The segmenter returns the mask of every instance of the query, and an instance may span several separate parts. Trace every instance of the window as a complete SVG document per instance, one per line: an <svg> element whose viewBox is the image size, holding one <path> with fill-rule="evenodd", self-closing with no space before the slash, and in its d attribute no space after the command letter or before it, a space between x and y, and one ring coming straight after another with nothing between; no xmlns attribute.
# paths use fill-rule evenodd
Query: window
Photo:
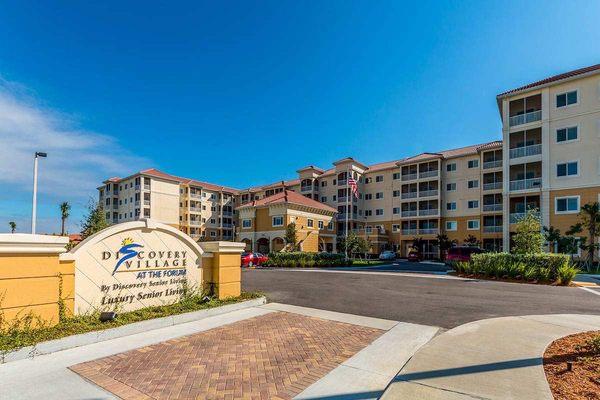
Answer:
<svg viewBox="0 0 600 400"><path fill-rule="evenodd" d="M376 195L376 199L383 199L384 195L383 197L383 192L377 192Z"/></svg>
<svg viewBox="0 0 600 400"><path fill-rule="evenodd" d="M576 90L568 92L564 93L558 94L556 96L556 107L558 108L565 107L570 105L577 104L578 100L578 94Z"/></svg>
<svg viewBox="0 0 600 400"><path fill-rule="evenodd" d="M556 132L556 139L557 143L572 141L579 139L578 138L578 128L579 127L575 126L574 127L570 127L558 129Z"/></svg>
<svg viewBox="0 0 600 400"><path fill-rule="evenodd" d="M393 210L393 214L396 215L400 214L400 207L394 207Z"/></svg>
<svg viewBox="0 0 600 400"><path fill-rule="evenodd" d="M477 200L471 200L469 201L468 202L468 208L471 209L479 208L479 201Z"/></svg>
<svg viewBox="0 0 600 400"><path fill-rule="evenodd" d="M365 210L365 216L372 216L372 210Z"/></svg>
<svg viewBox="0 0 600 400"><path fill-rule="evenodd" d="M367 177L369 178L365 178L365 184L368 184L372 182L372 177Z"/></svg>
<svg viewBox="0 0 600 400"><path fill-rule="evenodd" d="M479 230L480 226L480 221L478 220L468 220L467 229L470 230Z"/></svg>
<svg viewBox="0 0 600 400"><path fill-rule="evenodd" d="M371 234L372 232L372 226L367 226L366 225L365 230L367 234Z"/></svg>
<svg viewBox="0 0 600 400"><path fill-rule="evenodd" d="M455 221L446 221L446 230L449 231L456 231L457 229L457 222Z"/></svg>
<svg viewBox="0 0 600 400"><path fill-rule="evenodd" d="M578 196L574 196L570 197L559 197L555 198L555 214L559 214L578 213L580 206L579 207L580 197Z"/></svg>
<svg viewBox="0 0 600 400"><path fill-rule="evenodd" d="M447 172L449 172L456 171L457 167L456 163L449 163L451 164L447 164L446 167Z"/></svg>
<svg viewBox="0 0 600 400"><path fill-rule="evenodd" d="M379 216L383 216L384 214L384 210L382 209L376 209L376 215Z"/></svg>
<svg viewBox="0 0 600 400"><path fill-rule="evenodd" d="M324 227L324 222L322 221L318 221L318 229L322 230Z"/></svg>
<svg viewBox="0 0 600 400"><path fill-rule="evenodd" d="M326 196L322 196L321 198L321 202L323 202L323 203L327 202L327 198Z"/></svg>
<svg viewBox="0 0 600 400"><path fill-rule="evenodd" d="M337 184L337 180L335 179L333 179L333 185L335 186Z"/></svg>
<svg viewBox="0 0 600 400"><path fill-rule="evenodd" d="M468 163L468 168L477 168L479 165L479 160L477 159L473 159L475 160L469 160Z"/></svg>
<svg viewBox="0 0 600 400"><path fill-rule="evenodd" d="M398 224L393 224L392 227L392 231L395 232L399 232L400 230L400 225Z"/></svg>
<svg viewBox="0 0 600 400"><path fill-rule="evenodd" d="M400 195L400 190L394 190L393 193L393 197L399 197Z"/></svg>
<svg viewBox="0 0 600 400"><path fill-rule="evenodd" d="M242 227L245 228L251 228L252 224L252 220L250 219L243 219L242 222Z"/></svg>
<svg viewBox="0 0 600 400"><path fill-rule="evenodd" d="M333 221L332 221L328 223L327 229L329 230L333 230L334 226Z"/></svg>
<svg viewBox="0 0 600 400"><path fill-rule="evenodd" d="M333 200L334 202L337 201L337 195L333 195Z"/></svg>
<svg viewBox="0 0 600 400"><path fill-rule="evenodd" d="M283 217L281 216L274 216L272 219L272 226L274 227L278 227L283 226Z"/></svg>
<svg viewBox="0 0 600 400"><path fill-rule="evenodd" d="M393 180L397 180L400 179L401 175L399 172L395 172L397 173L393 173Z"/></svg>
<svg viewBox="0 0 600 400"><path fill-rule="evenodd" d="M372 194L370 193L366 194L365 195L365 200L371 200L372 198Z"/></svg>
<svg viewBox="0 0 600 400"><path fill-rule="evenodd" d="M307 226L310 227L314 227L314 221L311 219L307 219Z"/></svg>
<svg viewBox="0 0 600 400"><path fill-rule="evenodd" d="M446 205L446 209L449 210L456 210L456 202L448 202Z"/></svg>
<svg viewBox="0 0 600 400"><path fill-rule="evenodd" d="M382 182L384 181L384 177L383 175L379 175L377 176L376 177L376 182Z"/></svg>
<svg viewBox="0 0 600 400"><path fill-rule="evenodd" d="M210 221L211 224L215 224L216 222L217 221L213 218L211 218Z"/></svg>
<svg viewBox="0 0 600 400"><path fill-rule="evenodd" d="M456 191L456 183L447 183L446 186L446 190L449 191Z"/></svg>
<svg viewBox="0 0 600 400"><path fill-rule="evenodd" d="M469 189L478 188L479 186L479 181L477 180L472 180L468 181L468 187Z"/></svg>
<svg viewBox="0 0 600 400"><path fill-rule="evenodd" d="M578 175L578 164L577 160L572 162L560 163L557 164L557 177L575 176Z"/></svg>
<svg viewBox="0 0 600 400"><path fill-rule="evenodd" d="M210 234L211 237L216 237L217 236L215 231L211 231Z"/></svg>
<svg viewBox="0 0 600 400"><path fill-rule="evenodd" d="M327 185L327 181L321 181L321 187L326 187Z"/></svg>

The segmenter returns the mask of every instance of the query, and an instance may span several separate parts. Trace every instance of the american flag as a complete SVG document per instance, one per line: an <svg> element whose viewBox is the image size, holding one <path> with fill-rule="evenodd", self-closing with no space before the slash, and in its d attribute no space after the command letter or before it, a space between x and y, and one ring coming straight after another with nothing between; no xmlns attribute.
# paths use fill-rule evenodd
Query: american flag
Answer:
<svg viewBox="0 0 600 400"><path fill-rule="evenodd" d="M357 198L358 198L358 190L357 183L351 176L348 180L348 184L352 191L353 195Z"/></svg>

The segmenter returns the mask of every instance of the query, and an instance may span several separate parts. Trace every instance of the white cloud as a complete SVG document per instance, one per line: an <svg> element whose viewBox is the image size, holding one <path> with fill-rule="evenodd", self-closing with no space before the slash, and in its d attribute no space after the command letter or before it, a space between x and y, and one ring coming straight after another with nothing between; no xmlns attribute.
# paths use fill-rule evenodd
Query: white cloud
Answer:
<svg viewBox="0 0 600 400"><path fill-rule="evenodd" d="M39 213L39 222L43 223L44 219L52 220L59 202L68 201L81 210L91 196L97 197L96 187L105 179L112 176L132 173L151 164L146 160L136 156L120 145L113 137L81 129L72 116L45 107L28 94L27 90L17 84L3 80L0 76L0 202L5 202L4 207L0 207L0 223L7 225L6 219L27 215L30 209L29 197L32 189L33 157L36 151L48 152L48 158L40 160L39 187L40 210L53 210ZM81 215L76 212L69 224L77 223ZM26 220L20 220L22 228L26 224ZM8 228L0 225L0 233ZM49 228L56 231L54 227Z"/></svg>

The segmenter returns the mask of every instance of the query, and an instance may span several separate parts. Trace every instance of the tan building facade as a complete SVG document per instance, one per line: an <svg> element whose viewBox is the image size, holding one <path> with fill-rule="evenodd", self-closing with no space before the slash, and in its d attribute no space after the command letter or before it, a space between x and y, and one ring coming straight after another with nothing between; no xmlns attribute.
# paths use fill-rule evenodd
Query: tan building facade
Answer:
<svg viewBox="0 0 600 400"><path fill-rule="evenodd" d="M424 256L437 257L438 249L433 245L437 234L444 234L461 245L471 235L485 248L491 250L508 249L515 221L530 207L539 208L543 225L559 228L563 233L577 221L577 214L583 204L600 200L600 64L549 78L498 95L497 100L502 121L502 140L459 148L422 154L369 166L349 157L332 162L332 168L324 169L311 165L297 170L298 178L240 190L169 175L156 170L147 170L123 179L111 178L99 188L108 221L112 223L148 216L179 228L199 240L231 240L234 231L245 232L240 226L244 205L288 192L294 192L337 210L329 229L321 230L319 237L333 238L345 235L346 227L372 242L372 253L391 248L405 255L414 238L424 239ZM349 176L357 182L358 196L353 196L348 185ZM269 231L268 227L254 227L258 232Z"/></svg>

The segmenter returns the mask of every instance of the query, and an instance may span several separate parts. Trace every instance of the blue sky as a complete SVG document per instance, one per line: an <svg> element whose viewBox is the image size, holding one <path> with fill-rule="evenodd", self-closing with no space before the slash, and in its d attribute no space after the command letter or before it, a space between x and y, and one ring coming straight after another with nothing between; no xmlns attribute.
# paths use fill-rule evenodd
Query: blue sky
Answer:
<svg viewBox="0 0 600 400"><path fill-rule="evenodd" d="M350 155L366 163L392 160L423 151L436 151L500 138L500 120L494 97L499 92L557 73L600 62L600 1L376 2L360 1L162 2L19 2L5 3L0 10L0 132L0 232L8 230L8 221L16 220L20 231L27 232L30 224L32 155L36 149L50 154L40 165L39 231L59 232L58 202L70 201L74 208L68 229L77 231L85 205L102 178L132 173L151 166L173 173L240 188L294 177L297 168L310 164L329 167L332 161Z"/></svg>

